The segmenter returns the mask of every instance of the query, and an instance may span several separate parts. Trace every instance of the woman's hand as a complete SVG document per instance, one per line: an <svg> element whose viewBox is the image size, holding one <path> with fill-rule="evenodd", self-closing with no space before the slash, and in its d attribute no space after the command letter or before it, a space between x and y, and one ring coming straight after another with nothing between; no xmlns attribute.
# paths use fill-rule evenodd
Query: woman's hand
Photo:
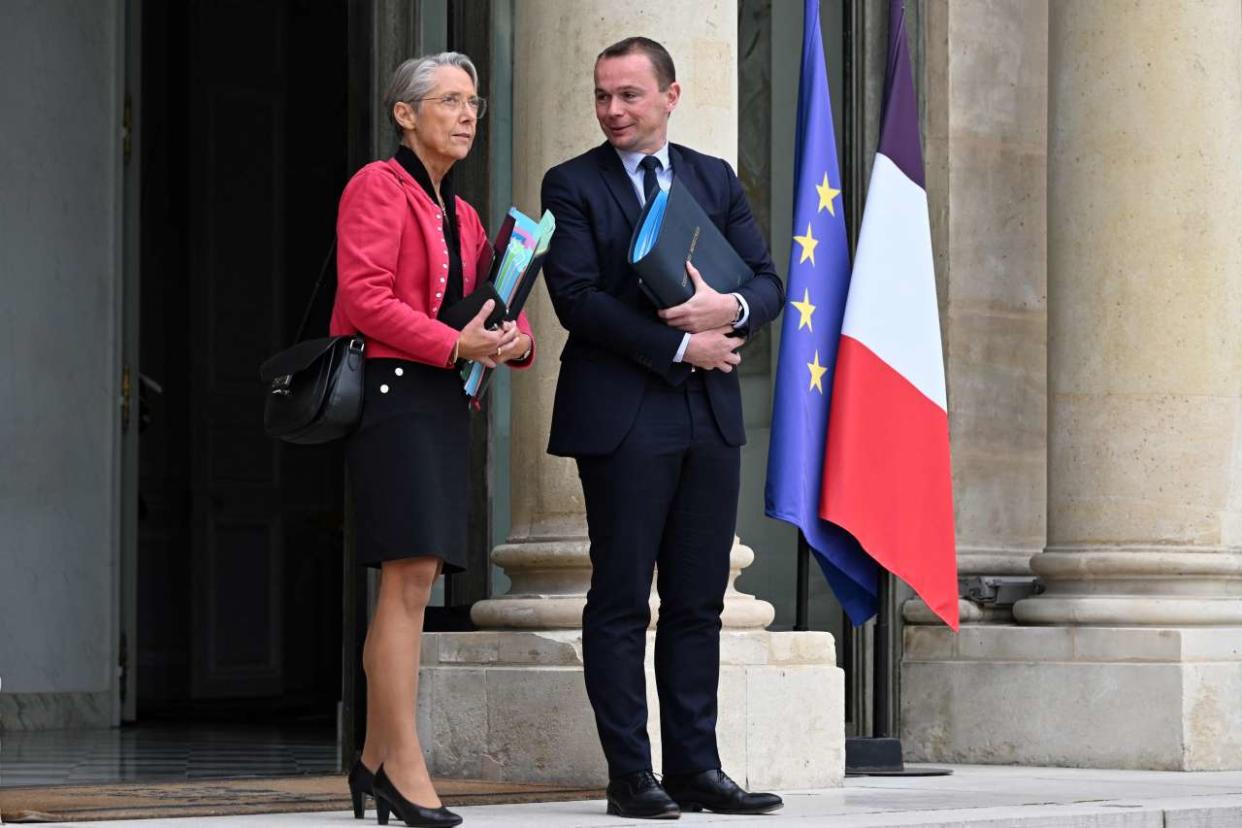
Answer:
<svg viewBox="0 0 1242 828"><path fill-rule="evenodd" d="M478 362L490 368L495 367L499 359L520 335L515 323L507 322L494 330L488 330L484 325L495 304L494 300L489 299L484 303L479 312L462 330L458 340L457 354L459 358ZM509 358L520 355L523 351L516 351Z"/></svg>
<svg viewBox="0 0 1242 828"><path fill-rule="evenodd" d="M501 330L505 331L510 329L518 334L509 344L501 347L495 357L495 361L499 364L507 363L519 359L528 354L533 343L529 336L519 331L516 322L508 321L503 323Z"/></svg>

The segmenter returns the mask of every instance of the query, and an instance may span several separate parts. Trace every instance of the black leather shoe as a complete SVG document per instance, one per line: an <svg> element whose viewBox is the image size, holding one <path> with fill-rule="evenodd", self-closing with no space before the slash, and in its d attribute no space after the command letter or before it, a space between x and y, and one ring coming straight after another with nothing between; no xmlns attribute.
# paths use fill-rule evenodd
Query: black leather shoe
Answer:
<svg viewBox="0 0 1242 828"><path fill-rule="evenodd" d="M366 797L373 794L373 784L374 776L359 759L355 762L348 775L348 784L350 791L355 819L364 819Z"/></svg>
<svg viewBox="0 0 1242 828"><path fill-rule="evenodd" d="M663 780L666 791L685 812L697 812L706 809L717 813L753 815L770 813L783 807L783 801L779 796L769 793L748 793L741 788L719 768L695 774L685 775L666 775Z"/></svg>
<svg viewBox="0 0 1242 828"><path fill-rule="evenodd" d="M463 818L444 807L430 808L418 805L407 800L394 786L381 765L374 777L373 790L376 801L378 825L387 825L390 811L412 828L450 828L461 823Z"/></svg>
<svg viewBox="0 0 1242 828"><path fill-rule="evenodd" d="M612 779L607 788L607 814L631 818L662 819L676 819L680 817L680 809L665 791L650 770L645 770Z"/></svg>

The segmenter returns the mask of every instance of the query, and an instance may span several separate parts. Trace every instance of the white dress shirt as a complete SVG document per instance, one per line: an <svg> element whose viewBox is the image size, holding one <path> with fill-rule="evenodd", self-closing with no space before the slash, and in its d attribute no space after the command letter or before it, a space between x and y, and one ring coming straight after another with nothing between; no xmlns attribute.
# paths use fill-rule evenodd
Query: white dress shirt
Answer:
<svg viewBox="0 0 1242 828"><path fill-rule="evenodd" d="M645 205L644 172L639 163L649 154L642 152L630 152L616 149L641 205ZM653 155L662 163L656 174L658 184L662 190L666 191L670 188L673 177L673 171L669 154L669 146L667 142ZM732 293L741 308L741 315L733 325L734 329L744 327L749 318L749 308L744 298L739 293ZM692 334L685 333L673 361L682 362Z"/></svg>
<svg viewBox="0 0 1242 828"><path fill-rule="evenodd" d="M646 157L648 153L623 151L618 149L617 152L630 179L637 195L640 205L645 205L644 178L644 172L640 166L642 159ZM671 186L673 175L669 153L669 146L667 142L654 155L662 164L656 174L658 183L662 190L667 191Z"/></svg>

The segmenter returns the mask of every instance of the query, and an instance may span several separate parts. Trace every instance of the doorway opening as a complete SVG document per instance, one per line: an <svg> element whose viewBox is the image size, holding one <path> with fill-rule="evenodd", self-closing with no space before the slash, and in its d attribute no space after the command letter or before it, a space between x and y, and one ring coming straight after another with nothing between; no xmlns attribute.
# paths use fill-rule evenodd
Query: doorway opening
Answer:
<svg viewBox="0 0 1242 828"><path fill-rule="evenodd" d="M294 340L310 292L333 239L336 207L348 170L348 6L302 0L185 0L142 3L140 120L141 214L139 511L136 640L127 643L122 707L137 726L216 731L239 725L263 724L269 742L329 745L330 769L336 768L337 713L341 692L343 473L340 447L293 447L268 439L262 429L263 388L258 378L259 363ZM311 312L305 337L324 336L333 285L330 277Z"/></svg>

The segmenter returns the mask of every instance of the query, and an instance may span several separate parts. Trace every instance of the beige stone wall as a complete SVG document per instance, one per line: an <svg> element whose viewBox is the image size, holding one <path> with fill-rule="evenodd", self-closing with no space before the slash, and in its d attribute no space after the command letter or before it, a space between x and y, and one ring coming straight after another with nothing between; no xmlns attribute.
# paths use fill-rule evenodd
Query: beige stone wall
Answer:
<svg viewBox="0 0 1242 828"><path fill-rule="evenodd" d="M923 7L926 177L945 342L959 561L961 574L1018 574L1029 572L1027 560L1043 546L1045 533L1046 393L1046 245L1047 3L1043 0L927 0Z"/></svg>

